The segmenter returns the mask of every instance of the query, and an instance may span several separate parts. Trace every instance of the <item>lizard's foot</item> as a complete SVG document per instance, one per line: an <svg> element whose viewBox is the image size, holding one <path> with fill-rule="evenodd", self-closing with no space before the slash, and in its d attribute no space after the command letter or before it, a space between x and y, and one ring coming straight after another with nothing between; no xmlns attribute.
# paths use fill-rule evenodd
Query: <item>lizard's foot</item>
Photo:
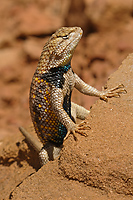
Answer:
<svg viewBox="0 0 133 200"><path fill-rule="evenodd" d="M124 94L128 92L124 89L124 85L123 84L119 84L119 85L111 89L103 91L102 92L100 96L100 98L106 101L108 101L107 98L114 97L120 97L120 94Z"/></svg>
<svg viewBox="0 0 133 200"><path fill-rule="evenodd" d="M77 141L78 140L76 134L77 133L82 135L86 137L87 135L88 134L84 131L82 130L89 130L92 128L88 125L87 124L86 126L87 122L81 122L80 124L76 124L75 129L68 131L64 139L65 141L67 139L71 132L73 135L75 140Z"/></svg>

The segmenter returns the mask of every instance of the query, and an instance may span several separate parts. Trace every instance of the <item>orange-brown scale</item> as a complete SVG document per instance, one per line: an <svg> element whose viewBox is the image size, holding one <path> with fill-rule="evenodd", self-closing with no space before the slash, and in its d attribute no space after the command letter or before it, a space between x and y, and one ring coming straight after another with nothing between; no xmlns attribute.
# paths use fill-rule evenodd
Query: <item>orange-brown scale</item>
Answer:
<svg viewBox="0 0 133 200"><path fill-rule="evenodd" d="M59 131L59 127L62 126L60 122L57 119L56 113L52 110L52 106L51 104L50 97L51 85L42 79L40 79L37 77L35 77L31 87L30 96L30 103L31 101L33 106L31 106L31 114L34 126L38 136L44 145L47 141L51 141L57 143L62 143L62 137L60 137ZM43 83L43 86L40 84Z"/></svg>

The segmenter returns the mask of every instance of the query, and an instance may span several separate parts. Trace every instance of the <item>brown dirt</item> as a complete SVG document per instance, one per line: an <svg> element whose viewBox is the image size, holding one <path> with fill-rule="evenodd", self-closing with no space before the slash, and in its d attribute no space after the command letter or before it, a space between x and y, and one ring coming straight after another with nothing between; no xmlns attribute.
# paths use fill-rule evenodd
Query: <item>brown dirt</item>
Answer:
<svg viewBox="0 0 133 200"><path fill-rule="evenodd" d="M133 55L130 55L120 68L114 73L125 57L133 51L133 42L132 37L133 33L132 0L127 0L126 3L114 0L110 1L104 0L96 1L82 0L64 0L63 2L58 0L52 1L14 1L6 0L1 3L0 12L0 75L0 148L0 199L85 199L98 200L114 199L123 200L132 199L133 185L132 179L133 163L131 152L133 148L132 144L133 118L133 91L131 82L133 79ZM84 81L98 89L105 84L109 75L112 74L108 82L108 88L113 87L120 83L124 84L128 94L121 95L121 98L112 98L106 103L100 100L95 103L87 120L91 127L86 138L78 135L79 140L76 143L71 135L65 143L60 156L57 160L50 162L39 170L40 166L37 154L31 147L26 144L18 130L18 126L22 125L28 128L31 123L28 105L28 96L31 79L37 64L41 50L48 37L58 28L62 26L78 26L82 27L84 31L84 35L75 52L72 62L73 69ZM72 100L89 109L92 105L98 98L85 96L74 90ZM31 128L29 130L33 132Z"/></svg>

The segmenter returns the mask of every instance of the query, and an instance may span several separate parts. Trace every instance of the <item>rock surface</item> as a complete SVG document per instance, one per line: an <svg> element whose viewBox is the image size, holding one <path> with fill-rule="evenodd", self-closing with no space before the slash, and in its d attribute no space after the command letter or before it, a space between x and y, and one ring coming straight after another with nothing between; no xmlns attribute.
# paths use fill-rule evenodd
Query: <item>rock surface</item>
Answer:
<svg viewBox="0 0 133 200"><path fill-rule="evenodd" d="M132 151L133 147L132 143L133 135L132 137L133 125L133 89L132 85L133 75L133 54L130 54L123 62L119 69L109 77L107 85L108 88L114 87L120 83L124 83L127 94L121 94L120 98L110 98L107 103L103 101L99 100L92 107L90 114L86 120L90 124L91 128L88 132L88 137L78 136L78 140L76 143L72 135L64 142L64 146L58 159L53 162L50 162L41 168L38 172L27 178L17 187L15 189L11 194L12 199L16 200L20 198L33 199L41 198L46 199L78 199L80 195L82 199L96 199L98 190L90 188L89 186L103 190L99 194L98 199L110 199L114 198L118 199L131 199L133 194L133 162ZM117 195L122 194L124 195Z"/></svg>

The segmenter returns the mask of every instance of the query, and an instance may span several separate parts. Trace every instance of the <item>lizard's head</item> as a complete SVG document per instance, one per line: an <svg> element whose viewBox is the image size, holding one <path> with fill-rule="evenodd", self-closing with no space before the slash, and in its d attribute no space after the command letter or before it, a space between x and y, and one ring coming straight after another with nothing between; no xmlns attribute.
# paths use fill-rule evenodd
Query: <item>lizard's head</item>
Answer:
<svg viewBox="0 0 133 200"><path fill-rule="evenodd" d="M82 36L83 31L82 30L80 27L63 27L59 29L51 36L51 37L45 45L43 50L43 54L45 58L45 60L49 66L56 67L60 65L62 66L68 64L70 61L72 57L74 51L78 43Z"/></svg>

